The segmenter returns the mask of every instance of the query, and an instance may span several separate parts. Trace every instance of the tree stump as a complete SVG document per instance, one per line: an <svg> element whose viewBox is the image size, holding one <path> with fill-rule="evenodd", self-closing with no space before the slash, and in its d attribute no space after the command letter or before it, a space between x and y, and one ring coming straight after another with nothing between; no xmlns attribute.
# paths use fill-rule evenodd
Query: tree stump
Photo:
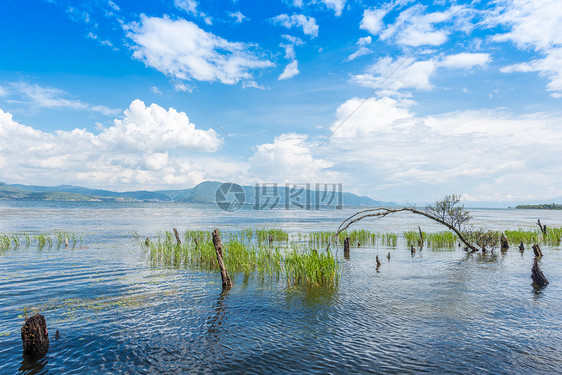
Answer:
<svg viewBox="0 0 562 375"><path fill-rule="evenodd" d="M350 238L348 237L346 237L344 241L344 257L349 258L350 254Z"/></svg>
<svg viewBox="0 0 562 375"><path fill-rule="evenodd" d="M214 245L221 274L222 283L222 287L223 291L230 290L232 286L232 282L229 275L224 262L222 250L223 249L223 245L220 238L218 229L215 229L212 233L212 240Z"/></svg>
<svg viewBox="0 0 562 375"><path fill-rule="evenodd" d="M523 241L520 241L519 250L522 254L523 253L525 249L524 250L524 246Z"/></svg>
<svg viewBox="0 0 562 375"><path fill-rule="evenodd" d="M388 253L387 258L389 261L391 259L391 255L389 251Z"/></svg>
<svg viewBox="0 0 562 375"><path fill-rule="evenodd" d="M411 249L411 255L414 256L416 252L416 250L414 246L412 244L410 251Z"/></svg>
<svg viewBox="0 0 562 375"><path fill-rule="evenodd" d="M501 247L501 251L504 252L508 250L509 246L508 240L504 234L502 234L500 240Z"/></svg>
<svg viewBox="0 0 562 375"><path fill-rule="evenodd" d="M538 265L538 263L536 259L535 258L534 263L534 264L532 268L532 274L531 276L534 284L541 286L544 286L549 284L548 280L546 278L540 269Z"/></svg>
<svg viewBox="0 0 562 375"><path fill-rule="evenodd" d="M423 233L420 226L418 226L419 235L420 237L418 241L418 246L419 244L420 251L422 251L424 244L424 240Z"/></svg>
<svg viewBox="0 0 562 375"><path fill-rule="evenodd" d="M43 315L39 314L35 314L25 320L25 322L21 329L21 336L23 343L23 348L24 354L33 355L40 355L47 352L49 345L49 341L46 321Z"/></svg>
<svg viewBox="0 0 562 375"><path fill-rule="evenodd" d="M178 231L176 228L173 228L173 230L177 243L177 245L181 245L181 242Z"/></svg>
<svg viewBox="0 0 562 375"><path fill-rule="evenodd" d="M534 244L532 248L535 256L535 258L542 258L543 255L541 250L538 244Z"/></svg>
<svg viewBox="0 0 562 375"><path fill-rule="evenodd" d="M376 257L376 269L378 270L381 265L380 259L379 258L377 254Z"/></svg>

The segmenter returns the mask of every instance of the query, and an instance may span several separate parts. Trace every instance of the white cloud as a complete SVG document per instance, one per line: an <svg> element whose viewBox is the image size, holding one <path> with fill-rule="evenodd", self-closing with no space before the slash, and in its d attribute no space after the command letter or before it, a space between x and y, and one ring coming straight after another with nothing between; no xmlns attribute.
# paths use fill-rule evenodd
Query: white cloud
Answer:
<svg viewBox="0 0 562 375"><path fill-rule="evenodd" d="M430 90L434 87L430 80L439 68L454 69L466 69L476 67L484 67L491 59L488 53L461 53L453 55L447 55L427 60L416 61L415 59L405 57L395 60L390 57L383 58L369 68L365 74L352 76L352 81L364 86L371 87L378 87L384 82L383 90L388 90L395 92L402 89L409 88L421 90Z"/></svg>
<svg viewBox="0 0 562 375"><path fill-rule="evenodd" d="M384 26L383 18L389 11L382 9L366 9L364 11L362 20L360 24L360 28L369 32L374 35L377 35Z"/></svg>
<svg viewBox="0 0 562 375"><path fill-rule="evenodd" d="M492 39L499 42L513 42L519 49L532 49L542 55L527 62L511 65L502 69L503 72L536 72L550 80L546 90L557 92L562 91L562 35L560 31L562 27L562 8L557 0L534 1L512 0L500 0L494 12L489 13L485 23L491 26L503 25L512 28L508 32L494 35Z"/></svg>
<svg viewBox="0 0 562 375"><path fill-rule="evenodd" d="M369 99L357 110L363 99L354 97L338 107L337 118L330 130L340 127L313 156L334 164L326 172L345 172L349 184L361 183L372 186L371 195L376 196L382 193L389 199L402 199L406 196L413 197L416 201L433 199L453 191L470 195L473 200L508 200L542 198L546 195L562 195L562 167L559 162L559 146L562 141L562 123L558 115L535 113L522 116L508 113L503 110L458 111L432 116L416 116L406 103L391 98ZM340 124L356 109L355 113L342 125Z"/></svg>
<svg viewBox="0 0 562 375"><path fill-rule="evenodd" d="M7 96L7 92L1 85L0 88L0 97Z"/></svg>
<svg viewBox="0 0 562 375"><path fill-rule="evenodd" d="M301 134L289 133L275 137L274 142L257 146L254 155L249 159L250 165L250 173L256 176L259 180L267 182L284 182L288 183L303 182L333 182L335 173L327 171L333 164L324 160L313 157L311 149L314 147L308 140L308 136Z"/></svg>
<svg viewBox="0 0 562 375"><path fill-rule="evenodd" d="M371 36L366 36L368 37L363 37L358 39L357 45L362 46L367 45L372 43L372 39Z"/></svg>
<svg viewBox="0 0 562 375"><path fill-rule="evenodd" d="M273 66L272 62L259 56L251 50L253 46L237 42L231 42L203 30L193 23L185 20L172 20L168 17L160 18L143 16L140 24L132 24L127 26L128 32L127 36L136 43L133 56L150 66L181 79L194 79L200 81L217 81L227 84L233 84L243 81L253 81L252 71Z"/></svg>
<svg viewBox="0 0 562 375"><path fill-rule="evenodd" d="M485 53L458 53L460 54L450 55L446 56L441 62L440 60L439 66L447 68L458 69L463 69L472 68L477 66L482 67L486 66L491 60L489 54Z"/></svg>
<svg viewBox="0 0 562 375"><path fill-rule="evenodd" d="M322 0L323 3L330 9L334 10L335 15L337 16L341 16L341 15L346 3L346 0Z"/></svg>
<svg viewBox="0 0 562 375"><path fill-rule="evenodd" d="M62 109L71 109L85 111L97 112L107 116L114 115L120 112L118 109L112 109L105 106L88 104L81 101L67 98L68 94L62 90L56 88L40 86L36 84L31 84L23 82L15 82L10 84L11 91L18 99L12 101L28 104L39 108Z"/></svg>
<svg viewBox="0 0 562 375"><path fill-rule="evenodd" d="M151 92L155 94L160 95L162 94L161 90L157 87L156 86L152 86L151 88Z"/></svg>
<svg viewBox="0 0 562 375"><path fill-rule="evenodd" d="M366 36L368 37L359 38L357 44L359 47L356 51L347 57L346 61L351 61L361 56L363 56L371 53L374 51L364 46L371 44L372 40L371 36Z"/></svg>
<svg viewBox="0 0 562 375"><path fill-rule="evenodd" d="M354 60L359 57L369 54L373 52L372 50L366 47L360 47L359 49L347 57L346 61L350 61Z"/></svg>
<svg viewBox="0 0 562 375"><path fill-rule="evenodd" d="M298 65L298 60L294 60L288 64L285 68L281 75L278 78L278 80L284 80L292 78L297 75L299 74Z"/></svg>
<svg viewBox="0 0 562 375"><path fill-rule="evenodd" d="M328 9L333 10L335 15L339 17L342 13L343 9L345 8L346 0L307 0L306 2L309 4L321 4ZM301 9L306 3L302 0L293 0L292 5Z"/></svg>
<svg viewBox="0 0 562 375"><path fill-rule="evenodd" d="M0 110L0 158L5 167L0 170L0 178L5 181L40 181L44 184L79 183L106 187L127 184L133 186L148 184L163 186L167 184L189 186L211 176L213 172L223 168L228 162L219 160L211 161L201 153L215 152L223 142L212 129L206 130L196 129L185 114L172 108L167 110L155 104L146 107L140 100L135 100L125 112L123 118L115 120L113 126L102 128L99 134L94 134L84 129L46 133L15 122L10 114ZM231 168L240 174L240 167L231 162Z"/></svg>
<svg viewBox="0 0 562 375"><path fill-rule="evenodd" d="M416 4L402 11L395 20L394 23L388 25L383 29L382 19L390 9L366 10L360 27L371 32L374 35L378 35L381 40L394 41L404 46L417 47L427 45L436 46L444 44L448 39L448 35L454 30L460 30L466 32L470 31L474 26L469 22L474 12L473 10L464 6L453 6L442 12L438 12L426 13L427 6ZM435 27L439 24L439 28Z"/></svg>
<svg viewBox="0 0 562 375"><path fill-rule="evenodd" d="M228 15L235 20L235 23L241 23L245 21L249 21L249 18L243 15L240 11L235 11L237 12L229 12Z"/></svg>
<svg viewBox="0 0 562 375"><path fill-rule="evenodd" d="M280 25L288 29L290 29L294 27L298 27L302 28L304 34L308 35L314 38L318 36L318 31L319 27L316 23L316 21L313 17L309 17L302 14L294 14L290 16L286 14L282 14L270 19L275 24Z"/></svg>
<svg viewBox="0 0 562 375"><path fill-rule="evenodd" d="M192 15L196 17L202 18L206 24L211 25L213 19L197 9L198 5L197 1L193 0L174 0L174 4L176 8L183 10L187 13Z"/></svg>

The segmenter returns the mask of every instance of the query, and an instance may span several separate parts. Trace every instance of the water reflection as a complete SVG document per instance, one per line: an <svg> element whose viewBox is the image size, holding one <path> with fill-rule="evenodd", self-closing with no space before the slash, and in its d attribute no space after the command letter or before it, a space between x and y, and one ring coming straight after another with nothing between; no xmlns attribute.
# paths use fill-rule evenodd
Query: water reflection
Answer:
<svg viewBox="0 0 562 375"><path fill-rule="evenodd" d="M222 331L222 327L226 320L226 309L227 307L225 303L229 291L223 291L219 296L216 301L214 309L214 315L209 318L207 323L209 327L206 334L216 341L220 341Z"/></svg>
<svg viewBox="0 0 562 375"><path fill-rule="evenodd" d="M23 354L23 358L19 370L23 374L29 375L40 374L45 374L48 372L47 370L43 371L45 367L48 363L48 357L44 354L38 356L34 356L25 354Z"/></svg>

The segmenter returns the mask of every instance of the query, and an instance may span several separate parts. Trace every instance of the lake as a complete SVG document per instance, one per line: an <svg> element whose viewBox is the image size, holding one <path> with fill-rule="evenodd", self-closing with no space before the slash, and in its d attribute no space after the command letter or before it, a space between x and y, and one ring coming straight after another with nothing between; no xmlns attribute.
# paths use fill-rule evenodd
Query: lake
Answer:
<svg viewBox="0 0 562 375"><path fill-rule="evenodd" d="M247 228L277 227L293 233L336 229L342 220L354 213L354 209L310 211L261 211L245 210L229 213L212 206L154 203L50 202L0 201L0 233L52 234L58 231L75 232L80 238L73 247L25 247L0 251L0 374L70 374L109 373L114 374L241 373L442 373L545 374L562 373L562 249L558 246L544 246L541 268L551 284L538 291L531 284L532 249L521 254L514 243L506 253L469 255L460 249L425 249L412 256L406 242L399 240L397 246L352 246L350 259L344 259L341 249L342 275L337 289L287 287L286 283L234 275L234 289L222 295L220 273L205 270L151 266L132 233L153 239L156 233L171 229L234 232ZM537 219L551 227L562 227L562 212L541 210L472 210L475 225L497 230L537 227ZM48 353L38 361L22 357L20 330L25 315L39 310L47 319L51 343ZM446 229L423 218L402 214L378 220L363 220L353 228L398 233L421 228L429 233ZM378 272L375 268L376 254L383 260ZM60 331L60 338L54 339L55 330Z"/></svg>

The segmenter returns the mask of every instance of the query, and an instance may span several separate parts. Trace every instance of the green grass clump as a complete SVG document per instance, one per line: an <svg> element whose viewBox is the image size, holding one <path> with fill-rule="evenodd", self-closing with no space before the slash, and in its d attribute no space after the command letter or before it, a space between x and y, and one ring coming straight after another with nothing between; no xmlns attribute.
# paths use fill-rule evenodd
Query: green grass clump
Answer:
<svg viewBox="0 0 562 375"><path fill-rule="evenodd" d="M280 279L284 277L289 285L320 286L336 286L339 279L340 262L331 253L327 252L320 253L299 248L295 245L290 245L290 250L286 247L272 246L268 243L250 243L238 240L241 237L252 238L245 234L241 236L230 236L231 239L224 242L223 255L226 267L231 275L240 274L249 275L254 273L262 278ZM211 240L195 242L191 241L178 244L170 232L165 232L158 235L157 240L149 241L148 246L144 241L139 241L146 251L151 264L155 266L190 267L212 270L219 270L214 246ZM276 238L289 238L280 232L266 232L278 234Z"/></svg>
<svg viewBox="0 0 562 375"><path fill-rule="evenodd" d="M273 228L266 229L265 227L260 229L256 229L254 233L255 233L255 238L258 243L268 243L271 236L272 241L277 242L286 242L289 240L289 236L287 232L281 229Z"/></svg>

